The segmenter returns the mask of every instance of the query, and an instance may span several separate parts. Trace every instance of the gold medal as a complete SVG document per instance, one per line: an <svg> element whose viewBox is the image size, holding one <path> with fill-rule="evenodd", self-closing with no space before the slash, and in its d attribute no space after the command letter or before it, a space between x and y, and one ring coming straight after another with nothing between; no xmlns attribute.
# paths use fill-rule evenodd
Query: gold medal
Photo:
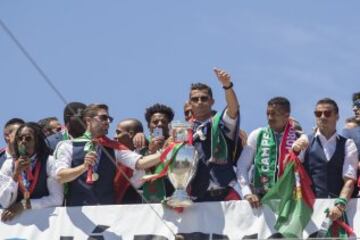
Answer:
<svg viewBox="0 0 360 240"><path fill-rule="evenodd" d="M30 195L29 191L25 191L23 195L24 195L24 199L27 199L25 200L30 199Z"/></svg>
<svg viewBox="0 0 360 240"><path fill-rule="evenodd" d="M95 171L92 175L92 179L93 181L97 181L99 178L99 176Z"/></svg>

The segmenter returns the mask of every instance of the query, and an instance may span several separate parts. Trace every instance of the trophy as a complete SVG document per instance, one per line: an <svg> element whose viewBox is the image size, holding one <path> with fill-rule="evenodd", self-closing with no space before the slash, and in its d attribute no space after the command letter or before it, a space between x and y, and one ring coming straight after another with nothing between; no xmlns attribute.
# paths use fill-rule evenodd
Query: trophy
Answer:
<svg viewBox="0 0 360 240"><path fill-rule="evenodd" d="M170 124L171 135L173 138L175 143L183 143L182 147L178 151L175 157L169 167L168 172L168 177L175 189L175 191L172 196L167 199L167 205L174 207L190 207L193 203L189 195L187 194L186 189L190 182L194 176L196 171L198 158L198 153L192 145L192 131L190 123L174 122Z"/></svg>

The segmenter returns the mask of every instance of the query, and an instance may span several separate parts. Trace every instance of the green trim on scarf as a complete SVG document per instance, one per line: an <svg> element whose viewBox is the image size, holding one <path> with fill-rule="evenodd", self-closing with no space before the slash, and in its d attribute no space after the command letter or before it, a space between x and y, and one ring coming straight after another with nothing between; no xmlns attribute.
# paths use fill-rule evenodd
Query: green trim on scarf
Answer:
<svg viewBox="0 0 360 240"><path fill-rule="evenodd" d="M222 117L223 114L219 113L218 113L212 118L211 135L211 157L212 161L217 162L221 161L219 162L227 161L228 159L228 148L226 140L220 128L220 124Z"/></svg>
<svg viewBox="0 0 360 240"><path fill-rule="evenodd" d="M254 185L256 193L260 193L263 194L267 192L275 183L276 175L277 153L277 146L275 138L273 131L270 127L265 127L260 130L257 140L257 148L255 159L255 168Z"/></svg>

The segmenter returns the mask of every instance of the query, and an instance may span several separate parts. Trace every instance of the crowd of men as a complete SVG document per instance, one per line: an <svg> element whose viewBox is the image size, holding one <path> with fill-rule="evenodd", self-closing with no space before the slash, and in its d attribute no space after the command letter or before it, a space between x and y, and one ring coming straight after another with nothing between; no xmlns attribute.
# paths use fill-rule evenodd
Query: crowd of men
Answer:
<svg viewBox="0 0 360 240"><path fill-rule="evenodd" d="M10 119L5 125L3 131L7 146L0 152L0 204L4 210L1 216L1 221L8 221L25 210L57 206L77 206L111 204L148 203L158 203L172 194L174 188L166 176L152 181L144 182L143 177L148 174L153 174L160 163L165 148L174 140L169 131L169 125L174 117L174 111L167 105L156 103L146 109L145 117L150 136L145 136L144 127L138 119L128 118L118 122L114 139L107 138L109 126L113 119L109 114L109 107L104 104L86 104L78 102L71 102L64 108L64 127L53 116L34 123L17 118ZM221 69L214 70L227 104L223 111L216 112L212 108L214 101L211 88L203 83L191 84L188 101L184 104L184 119L190 123L194 134L193 145L198 154L197 170L187 190L196 202L210 201L247 200L253 208L258 208L261 204L261 199L274 185L283 174L288 154L293 151L297 154L312 181L313 190L317 198L336 198L335 205L330 209L328 217L333 220L338 219L346 209L347 200L358 195L357 185L359 166L360 134L360 92L353 94L353 106L354 116L348 119L345 128L340 134L337 130L337 122L339 118L339 109L337 103L329 98L319 99L314 108L314 116L316 120L316 128L313 133L305 134L296 120L291 117L290 102L284 97L274 97L268 101L266 114L268 122L266 126L254 130L248 135L239 128L240 116L239 103L229 74ZM213 140L218 137L222 140L222 144L216 145Z"/></svg>

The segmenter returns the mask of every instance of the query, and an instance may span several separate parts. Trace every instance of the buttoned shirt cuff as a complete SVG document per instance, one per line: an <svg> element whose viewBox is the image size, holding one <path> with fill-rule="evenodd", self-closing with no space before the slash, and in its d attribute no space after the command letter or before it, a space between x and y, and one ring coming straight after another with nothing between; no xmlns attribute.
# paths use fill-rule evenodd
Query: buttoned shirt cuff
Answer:
<svg viewBox="0 0 360 240"><path fill-rule="evenodd" d="M9 207L15 201L17 197L18 185L18 183L14 181L11 177L8 177L8 181L4 183L0 183L4 185L2 187L1 185L0 198L0 204L5 208Z"/></svg>
<svg viewBox="0 0 360 240"><path fill-rule="evenodd" d="M346 178L344 177L349 178L355 180L357 180L357 172L356 174L355 170L350 170L348 169L346 173L343 174L343 178Z"/></svg>
<svg viewBox="0 0 360 240"><path fill-rule="evenodd" d="M224 133L230 138L232 138L233 137L237 122L237 118L240 116L238 116L234 119L230 118L230 117L227 113L228 110L226 109L222 117L222 120L224 124L228 130L229 131Z"/></svg>
<svg viewBox="0 0 360 240"><path fill-rule="evenodd" d="M228 110L226 109L223 115L222 119L227 127L230 126L235 126L238 116L234 119L231 118L227 113Z"/></svg>
<svg viewBox="0 0 360 240"><path fill-rule="evenodd" d="M58 166L57 165L56 170L54 170L50 176L56 178L54 179L58 179L58 175L61 170L66 169L71 167L63 166Z"/></svg>
<svg viewBox="0 0 360 240"><path fill-rule="evenodd" d="M241 191L240 195L242 199L245 199L245 196L251 194L252 194L251 188L247 185L243 186L240 187Z"/></svg>

